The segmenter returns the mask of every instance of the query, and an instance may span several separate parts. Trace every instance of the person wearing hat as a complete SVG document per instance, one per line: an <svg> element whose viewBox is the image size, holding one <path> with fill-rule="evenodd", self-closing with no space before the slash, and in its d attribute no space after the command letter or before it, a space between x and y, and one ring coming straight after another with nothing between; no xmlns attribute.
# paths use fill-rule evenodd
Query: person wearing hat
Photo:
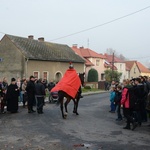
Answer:
<svg viewBox="0 0 150 150"><path fill-rule="evenodd" d="M79 96L79 98L83 98L82 93L82 89L80 85L78 92ZM72 63L73 62L70 62L69 69L72 69L70 70L74 69L74 67Z"/></svg>
<svg viewBox="0 0 150 150"><path fill-rule="evenodd" d="M8 86L6 95L7 105L7 111L11 112L12 113L17 113L18 111L18 101L19 93L19 89L16 83L16 79L14 78L11 79L11 84Z"/></svg>
<svg viewBox="0 0 150 150"><path fill-rule="evenodd" d="M70 62L69 69L74 69L74 67L72 63L73 62Z"/></svg>
<svg viewBox="0 0 150 150"><path fill-rule="evenodd" d="M35 77L34 76L30 76L30 79L28 83L27 84L26 90L28 98L28 113L32 113L36 111L34 109L33 111L33 107L35 100L35 83L34 83L35 81Z"/></svg>

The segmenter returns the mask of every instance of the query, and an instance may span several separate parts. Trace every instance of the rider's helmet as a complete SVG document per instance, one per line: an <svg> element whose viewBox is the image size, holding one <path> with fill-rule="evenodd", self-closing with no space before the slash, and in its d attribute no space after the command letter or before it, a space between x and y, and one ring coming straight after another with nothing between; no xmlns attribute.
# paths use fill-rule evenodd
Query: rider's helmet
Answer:
<svg viewBox="0 0 150 150"><path fill-rule="evenodd" d="M74 67L72 63L73 62L70 62L69 69L73 69Z"/></svg>

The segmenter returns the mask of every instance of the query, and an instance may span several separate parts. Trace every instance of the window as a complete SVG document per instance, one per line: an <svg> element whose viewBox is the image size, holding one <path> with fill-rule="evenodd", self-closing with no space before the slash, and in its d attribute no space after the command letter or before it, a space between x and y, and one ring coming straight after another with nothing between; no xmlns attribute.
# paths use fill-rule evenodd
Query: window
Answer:
<svg viewBox="0 0 150 150"><path fill-rule="evenodd" d="M134 75L136 72L136 68L134 68Z"/></svg>
<svg viewBox="0 0 150 150"><path fill-rule="evenodd" d="M39 71L34 71L33 74L34 77L39 79L40 78L40 74Z"/></svg>
<svg viewBox="0 0 150 150"><path fill-rule="evenodd" d="M48 71L44 71L43 74L43 79L47 79L48 80L49 75Z"/></svg>
<svg viewBox="0 0 150 150"><path fill-rule="evenodd" d="M101 76L101 80L104 80L104 73L102 73Z"/></svg>
<svg viewBox="0 0 150 150"><path fill-rule="evenodd" d="M56 83L57 82L59 82L62 77L62 74L59 72L57 72L55 76Z"/></svg>
<svg viewBox="0 0 150 150"><path fill-rule="evenodd" d="M100 60L96 60L96 66L99 66L100 64Z"/></svg>
<svg viewBox="0 0 150 150"><path fill-rule="evenodd" d="M120 70L122 70L122 64L120 64Z"/></svg>

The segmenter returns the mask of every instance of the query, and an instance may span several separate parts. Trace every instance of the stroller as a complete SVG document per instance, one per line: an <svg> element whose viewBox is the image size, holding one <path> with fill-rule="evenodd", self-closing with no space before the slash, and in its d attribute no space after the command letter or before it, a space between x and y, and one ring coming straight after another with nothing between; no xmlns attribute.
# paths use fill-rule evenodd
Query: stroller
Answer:
<svg viewBox="0 0 150 150"><path fill-rule="evenodd" d="M50 92L49 97L49 103L53 103L57 102L58 98L58 91L54 92Z"/></svg>

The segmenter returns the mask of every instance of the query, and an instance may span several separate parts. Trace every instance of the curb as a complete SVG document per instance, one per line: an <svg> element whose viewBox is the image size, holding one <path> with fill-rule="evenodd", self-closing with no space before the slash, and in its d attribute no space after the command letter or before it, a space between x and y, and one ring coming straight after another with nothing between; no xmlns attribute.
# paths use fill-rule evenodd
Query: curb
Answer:
<svg viewBox="0 0 150 150"><path fill-rule="evenodd" d="M100 94L104 93L108 93L110 91L98 91L96 92L86 92L81 94L84 96L89 95Z"/></svg>

